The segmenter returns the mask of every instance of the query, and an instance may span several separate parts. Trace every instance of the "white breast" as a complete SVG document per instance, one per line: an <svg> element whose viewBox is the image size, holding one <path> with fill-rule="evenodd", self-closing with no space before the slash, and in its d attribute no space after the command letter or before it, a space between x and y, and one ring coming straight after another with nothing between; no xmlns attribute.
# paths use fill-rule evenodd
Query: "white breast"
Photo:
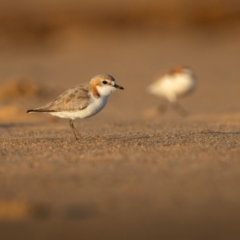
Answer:
<svg viewBox="0 0 240 240"><path fill-rule="evenodd" d="M192 91L195 87L196 83L195 79L190 76L186 74L180 74L173 76L166 75L158 81L154 83L149 87L149 91L154 94L163 97L167 98L169 101L174 102L177 98L187 94Z"/></svg>
<svg viewBox="0 0 240 240"><path fill-rule="evenodd" d="M58 117L62 118L66 118L73 119L73 120L77 118L86 118L92 116L96 114L104 108L108 100L108 96L103 96L105 97L96 98L92 98L92 99L89 104L85 109L78 111L80 110L68 112L61 112L49 113L51 114Z"/></svg>

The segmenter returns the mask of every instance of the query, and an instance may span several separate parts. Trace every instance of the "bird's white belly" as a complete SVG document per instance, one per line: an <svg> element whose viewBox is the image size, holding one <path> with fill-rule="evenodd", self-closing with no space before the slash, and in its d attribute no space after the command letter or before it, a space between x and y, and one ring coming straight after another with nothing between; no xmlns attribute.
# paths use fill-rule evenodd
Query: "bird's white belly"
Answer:
<svg viewBox="0 0 240 240"><path fill-rule="evenodd" d="M73 120L77 118L86 118L92 116L96 114L104 108L107 102L108 98L109 97L102 97L98 99L95 99L85 108L86 109L73 111L53 112L49 114L62 118L66 118L73 119Z"/></svg>
<svg viewBox="0 0 240 240"><path fill-rule="evenodd" d="M181 77L181 76L174 79L167 79L167 78L157 84L154 90L155 92L154 91L155 94L166 98L171 101L174 101L179 97L189 93L190 92L194 89L196 84L194 80L190 78L186 77Z"/></svg>

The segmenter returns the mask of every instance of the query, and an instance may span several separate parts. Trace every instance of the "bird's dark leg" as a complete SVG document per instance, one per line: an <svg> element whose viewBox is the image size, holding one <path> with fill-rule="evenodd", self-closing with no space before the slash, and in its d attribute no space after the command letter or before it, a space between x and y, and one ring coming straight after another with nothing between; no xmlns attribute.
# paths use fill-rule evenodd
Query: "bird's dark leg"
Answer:
<svg viewBox="0 0 240 240"><path fill-rule="evenodd" d="M76 128L75 129L73 122L75 121L71 119L70 118L69 124L72 130L76 140L78 140L77 135L77 134L80 135Z"/></svg>
<svg viewBox="0 0 240 240"><path fill-rule="evenodd" d="M188 111L187 111L183 108L181 106L178 102L175 102L171 103L172 108L180 115L180 116L185 117L189 114Z"/></svg>

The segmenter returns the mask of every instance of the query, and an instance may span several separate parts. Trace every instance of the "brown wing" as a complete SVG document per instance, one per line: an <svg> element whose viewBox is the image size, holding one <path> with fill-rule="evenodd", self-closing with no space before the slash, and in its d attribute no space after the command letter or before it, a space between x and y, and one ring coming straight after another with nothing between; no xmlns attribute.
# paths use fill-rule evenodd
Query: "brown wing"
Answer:
<svg viewBox="0 0 240 240"><path fill-rule="evenodd" d="M87 107L89 103L90 99L89 92L90 87L88 83L84 85L79 85L72 88L66 91L59 96L51 102L42 107L36 109L30 110L28 111L43 112L51 112L68 111L72 111L81 110Z"/></svg>

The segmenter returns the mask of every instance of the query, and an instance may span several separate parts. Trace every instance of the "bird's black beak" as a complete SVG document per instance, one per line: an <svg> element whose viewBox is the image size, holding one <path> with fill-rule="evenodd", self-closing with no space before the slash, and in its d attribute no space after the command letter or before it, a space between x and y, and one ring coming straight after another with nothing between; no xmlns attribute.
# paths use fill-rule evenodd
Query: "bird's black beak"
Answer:
<svg viewBox="0 0 240 240"><path fill-rule="evenodd" d="M118 89L124 90L124 88L123 87L116 84L113 86Z"/></svg>

